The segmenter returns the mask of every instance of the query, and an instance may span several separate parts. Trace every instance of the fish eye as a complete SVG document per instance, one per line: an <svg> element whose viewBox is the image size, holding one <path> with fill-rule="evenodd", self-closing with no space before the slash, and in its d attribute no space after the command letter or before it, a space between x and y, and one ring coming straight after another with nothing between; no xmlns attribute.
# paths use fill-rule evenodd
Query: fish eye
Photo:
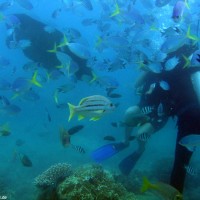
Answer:
<svg viewBox="0 0 200 200"><path fill-rule="evenodd" d="M114 106L113 103L110 103L110 106L113 107Z"/></svg>

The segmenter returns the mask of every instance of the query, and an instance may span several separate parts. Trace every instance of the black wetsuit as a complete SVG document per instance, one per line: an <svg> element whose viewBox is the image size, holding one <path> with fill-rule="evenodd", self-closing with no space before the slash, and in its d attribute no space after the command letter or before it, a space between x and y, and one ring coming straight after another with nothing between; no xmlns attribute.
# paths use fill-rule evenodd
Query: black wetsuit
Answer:
<svg viewBox="0 0 200 200"><path fill-rule="evenodd" d="M181 192L183 191L186 172L185 166L189 165L190 159L193 153L185 147L179 144L180 139L190 134L200 134L200 103L194 90L191 79L191 75L196 72L200 70L200 67L191 67L184 69L182 67L182 62L173 70L164 72L160 74L153 74L149 73L147 77L146 88L143 89L147 92L147 86L154 82L157 85L155 90L153 91L151 95L143 95L141 99L140 106L153 105L158 105L159 102L163 103L165 110L169 109L165 113L168 117L173 116L171 117L177 116L177 126L178 130L176 142L175 153L175 158L172 172L171 177L170 184L176 188ZM167 121L167 116L163 119L163 123L158 123L158 117L156 117L156 113L154 112L151 117L153 126L158 130L165 125L165 118ZM166 81L170 87L169 91L165 91L158 87L158 83L162 80Z"/></svg>
<svg viewBox="0 0 200 200"><path fill-rule="evenodd" d="M176 143L175 154L175 159L173 169L171 176L171 182L170 180L171 185L177 188L181 193L183 190L186 173L185 167L189 164L191 156L192 156L192 152L187 149L179 144L180 139L187 135L192 134L200 134L200 104L198 101L197 96L194 90L191 79L191 75L200 69L196 68L190 68L184 69L178 68L167 74L168 78L167 78L169 83L171 87L170 93L171 105L172 109L171 116L177 116L177 126L178 130Z"/></svg>
<svg viewBox="0 0 200 200"><path fill-rule="evenodd" d="M156 131L157 131L163 127L166 123L168 119L169 115L169 105L170 107L169 100L169 91L167 90L162 89L160 86L160 82L163 81L162 77L158 76L158 74L156 74L149 72L146 77L144 82L143 87L141 98L139 103L139 107L142 109L146 107L146 108L150 107L154 108L151 110L153 111L148 114L147 114L150 118L150 122ZM160 117L158 113L158 108L159 104L162 104L163 108L163 113ZM153 87L152 92L149 90L152 90L150 88L153 84L154 85L154 89ZM150 91L151 92L149 94L148 91Z"/></svg>

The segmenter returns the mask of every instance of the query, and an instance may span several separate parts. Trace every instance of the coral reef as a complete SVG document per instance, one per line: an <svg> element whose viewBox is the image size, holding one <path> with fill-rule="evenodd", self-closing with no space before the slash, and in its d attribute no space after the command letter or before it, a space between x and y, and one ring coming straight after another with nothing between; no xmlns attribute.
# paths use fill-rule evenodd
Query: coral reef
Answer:
<svg viewBox="0 0 200 200"><path fill-rule="evenodd" d="M56 187L59 182L63 180L64 180L64 178L68 176L72 173L71 167L72 166L66 163L59 163L54 165L53 165L45 171L40 175L35 178L34 182L35 186L36 186L41 189L45 189L49 187Z"/></svg>
<svg viewBox="0 0 200 200"><path fill-rule="evenodd" d="M78 200L76 199L83 200L123 200L127 199L132 200L136 200L136 196L132 193L128 193L124 187L120 184L115 181L112 174L109 172L105 170L99 165L85 165L75 170L75 171L72 175L67 178L57 187L57 191L58 199L61 200Z"/></svg>

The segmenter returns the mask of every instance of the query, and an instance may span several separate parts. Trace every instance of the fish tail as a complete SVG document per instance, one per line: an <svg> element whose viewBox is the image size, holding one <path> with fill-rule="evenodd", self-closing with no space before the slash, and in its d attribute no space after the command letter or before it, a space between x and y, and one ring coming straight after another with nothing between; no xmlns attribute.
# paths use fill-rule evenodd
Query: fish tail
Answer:
<svg viewBox="0 0 200 200"><path fill-rule="evenodd" d="M117 3L116 1L115 4L115 8L114 12L109 16L112 17L116 16L120 14L120 9L118 4Z"/></svg>
<svg viewBox="0 0 200 200"><path fill-rule="evenodd" d="M6 122L6 123L2 125L2 130L6 131L10 131L10 128L8 122Z"/></svg>
<svg viewBox="0 0 200 200"><path fill-rule="evenodd" d="M70 114L68 120L68 122L72 119L75 114L75 108L74 110L75 106L69 103L68 103Z"/></svg>
<svg viewBox="0 0 200 200"><path fill-rule="evenodd" d="M11 98L11 100L13 100L17 98L18 96L19 98L19 93L15 93Z"/></svg>
<svg viewBox="0 0 200 200"><path fill-rule="evenodd" d="M182 55L185 61L185 63L183 67L184 68L182 69L187 68L190 66L190 59L184 55Z"/></svg>
<svg viewBox="0 0 200 200"><path fill-rule="evenodd" d="M37 77L38 71L35 71L31 80L30 81L30 82L38 87L42 87L41 82L40 84L37 80Z"/></svg>
<svg viewBox="0 0 200 200"><path fill-rule="evenodd" d="M191 34L191 25L189 25L187 31L186 36L187 38L195 41L195 42L200 40L200 38L199 38L195 35Z"/></svg>
<svg viewBox="0 0 200 200"><path fill-rule="evenodd" d="M150 189L155 189L155 185L150 183L150 182L147 177L143 177L143 183L141 189L139 190L143 193Z"/></svg>
<svg viewBox="0 0 200 200"><path fill-rule="evenodd" d="M66 46L70 43L69 42L65 34L64 34L63 38L63 42L62 42L58 45L56 46L60 48L61 47Z"/></svg>
<svg viewBox="0 0 200 200"><path fill-rule="evenodd" d="M93 71L92 73L92 80L91 78L90 83L92 83L97 80L97 76Z"/></svg>
<svg viewBox="0 0 200 200"><path fill-rule="evenodd" d="M190 9L189 3L188 0L184 0L185 4L185 6L188 8L186 9Z"/></svg>
<svg viewBox="0 0 200 200"><path fill-rule="evenodd" d="M47 51L47 52L52 53L56 53L57 51L57 46L55 42L54 47L55 48L48 50Z"/></svg>
<svg viewBox="0 0 200 200"><path fill-rule="evenodd" d="M99 36L98 35L97 40L95 44L96 49L98 47L102 44L103 40L103 38Z"/></svg>

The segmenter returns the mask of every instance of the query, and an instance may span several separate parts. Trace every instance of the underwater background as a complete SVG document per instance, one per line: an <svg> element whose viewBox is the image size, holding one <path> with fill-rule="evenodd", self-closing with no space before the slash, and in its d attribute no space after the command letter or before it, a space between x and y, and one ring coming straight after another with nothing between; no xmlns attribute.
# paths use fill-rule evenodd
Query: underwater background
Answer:
<svg viewBox="0 0 200 200"><path fill-rule="evenodd" d="M141 71L143 57L150 59L153 53L158 53L165 41L161 33L171 27L179 29L186 34L189 23L191 27L191 32L198 37L199 30L200 4L197 0L186 1L189 6L181 16L180 21L176 22L172 19L172 10L177 1L171 0L160 1L156 0L133 1L129 0L93 0L89 1L79 0L13 0L9 1L1 0L0 5L0 115L0 195L1 199L18 199L22 200L45 199L64 199L66 197L59 198L54 194L55 190L45 191L46 196L40 196L41 188L36 187L35 178L52 166L62 162L71 165L72 170L77 170L76 177L81 176L79 188L84 187L88 188L97 183L92 181L89 185L84 186L85 182L81 180L93 172L98 174L100 179L103 169L109 174L104 185L122 184L124 188L118 187L114 193L120 190L124 194L124 189L135 194L125 199L164 199L153 192L140 193L143 176L147 176L153 182L163 181L168 183L173 163L176 134L176 119L170 119L166 126L149 139L144 153L128 177L122 177L118 168L119 162L137 148L137 143L133 140L128 148L98 165L92 160L91 153L100 146L110 143L105 137L109 136L117 142L124 141L124 127L119 125L123 120L125 110L130 106L137 104L139 100L139 96L135 94L134 83ZM80 44L88 48L80 49L79 45L73 49L74 53L84 61L84 66L77 61L77 65L57 67L50 67L35 59L30 59L33 54L43 55L42 45L38 37L38 41L32 41L27 38L16 40L15 31L21 28L26 32L26 27L22 27L18 14L22 14L42 23L42 28L32 32L44 32L51 35L56 31L66 36L67 40L72 43ZM107 97L117 107L114 111L106 114L96 121L91 121L87 118L78 121L77 116L68 121L70 113L67 102L77 106L80 100L91 95L101 95ZM192 158L190 165L196 170L198 174L187 174L184 195L185 200L200 200L200 187L199 183L200 163L199 149L197 149ZM70 136L71 145L64 147L61 142L60 133L62 128L67 130L81 125L81 129ZM101 196L97 198L85 197L78 197L66 199L121 199L117 197L110 198ZM62 57L60 63L68 62L70 58ZM53 49L56 41L48 41L52 47L46 51ZM38 51L25 51L35 45ZM179 47L188 41L180 39ZM56 52L52 52L45 58L48 60ZM72 185L71 192L78 189ZM110 175L115 178L109 183ZM35 74L36 81L32 80ZM89 192L83 189L83 193ZM171 40L172 45L176 42ZM77 179L71 176L72 180Z"/></svg>

